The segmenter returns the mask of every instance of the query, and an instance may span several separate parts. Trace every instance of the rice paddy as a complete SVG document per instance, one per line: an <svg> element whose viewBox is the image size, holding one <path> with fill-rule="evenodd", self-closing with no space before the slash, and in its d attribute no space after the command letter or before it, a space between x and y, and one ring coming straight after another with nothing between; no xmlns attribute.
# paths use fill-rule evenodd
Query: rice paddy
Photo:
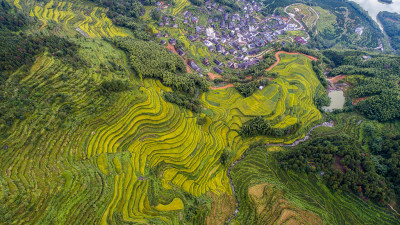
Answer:
<svg viewBox="0 0 400 225"><path fill-rule="evenodd" d="M299 132L287 137L282 141L289 144L295 140L303 137L310 126L320 121L322 117L319 111L314 105L313 100L315 96L323 93L324 89L312 70L311 61L302 55L295 55L281 54L282 58L280 63L270 71L280 73L279 78L275 79L272 83L262 90L258 90L250 97L244 98L233 88L222 90L214 90L208 93L203 96L204 106L213 111L216 120L226 119L228 125L232 119L232 127L238 129L244 123L254 117L261 115L266 119L272 121L280 121L274 126L283 128L287 127L299 121L303 124ZM268 141L273 142L281 142L281 139L270 138Z"/></svg>
<svg viewBox="0 0 400 225"><path fill-rule="evenodd" d="M186 7L191 5L191 3L187 0L174 0L173 2L174 8L173 6L171 14L174 16L175 16L179 13Z"/></svg>
<svg viewBox="0 0 400 225"><path fill-rule="evenodd" d="M28 121L36 121L32 118L15 127L12 135L2 142L9 149L2 151L0 157L4 162L1 167L2 199L1 212L6 212L3 221L21 222L20 218L41 223L67 223L72 222L111 224L116 220L144 223L175 223L184 209L186 201L182 195L170 193L186 193L199 198L211 192L217 195L233 195L227 175L227 167L221 164L220 157L226 148L234 156L231 161L241 156L249 144L249 140L243 140L237 131L243 122L255 115L265 115L268 119L278 118L283 120L278 126L287 126L293 122L293 114L300 113L295 117L302 120L305 127L321 118L312 105L311 90L318 87L318 81L306 66L302 76L297 63L310 64L309 60L303 56L285 56L275 70L282 72L282 77L277 79L271 86L249 98L245 99L239 95L235 89L220 90L204 94L202 98L207 109L207 123L201 125L197 124L197 117L191 112L164 101L161 96L163 92L171 90L157 81L145 80L135 98L129 97L129 93L123 94L116 102L117 107L95 117L76 112L78 117L86 118L81 125L67 129L35 132L29 128ZM39 82L43 88L57 88L57 78L71 69L49 56L45 55L38 58L29 75L24 78L22 82L34 85ZM97 48L87 45L85 56L95 65L110 59L125 64L124 55L98 57ZM76 90L75 101L84 109L89 96L85 96L85 91ZM85 84L81 79L85 79L82 73L76 80L75 89L84 88ZM154 180L159 182L157 194L151 194L154 190ZM112 50L105 48L102 53L114 54ZM289 109L290 101L294 101L295 110ZM301 133L288 138L287 142L302 135ZM102 80L95 74L91 74L96 82ZM151 170L157 171L157 179L152 175ZM297 90L291 98L289 90ZM296 73L289 72L297 67ZM26 212L20 216L20 210ZM50 78L45 73L53 74ZM24 137L26 141L18 141Z"/></svg>
<svg viewBox="0 0 400 225"><path fill-rule="evenodd" d="M366 202L353 195L343 193L335 192L327 188L323 183L319 175L309 175L281 169L275 156L278 147L269 147L267 155L263 146L251 150L245 159L232 169L231 173L239 201L239 214L233 219L232 224L303 224L399 224L398 220L381 209ZM278 151L285 150L279 147Z"/></svg>
<svg viewBox="0 0 400 225"><path fill-rule="evenodd" d="M259 140L268 143L290 143L304 136L310 127L321 121L322 117L312 100L325 91L312 70L311 62L306 56L281 54L281 62L270 71L281 74L271 84L246 99L233 88L211 91L199 96L203 109L202 113L206 122L199 125L199 115L163 100L162 93L173 91L159 81L148 79L140 80L130 69L125 54L99 37L128 36L123 30L114 26L103 8L82 8L74 3L50 1L43 6L38 4L31 9L30 15L40 20L42 29L52 22L72 27L91 39L81 38L73 39L81 45L80 53L87 63L86 68L75 68L48 54L41 54L20 80L21 83L33 89L43 108L39 108L25 119L13 125L9 132L0 138L0 216L0 224L123 224L127 223L146 224L191 224L204 222L204 218L190 218L190 209L204 203L208 208L210 199L220 199L232 204L234 195L228 176L228 168L233 162L242 157L252 142ZM257 204L263 222L282 217L283 213L272 203L272 210L261 209L260 205L277 201L270 196L277 196L284 201L283 207L296 215L286 217L281 221L286 222L297 216L304 221L315 218L334 223L340 222L349 215L342 209L334 215L327 215L314 203L297 192L303 188L315 196L320 189L326 197L330 199L341 195L331 195L322 184L316 192L305 177L299 178L278 170L275 163L271 165L283 181L272 178L272 172L263 168L269 178L263 178L262 182L269 182L262 191L256 190L253 196L262 196ZM239 132L242 124L258 115L274 123L274 127L285 128L301 121L301 128L295 133L281 138L267 137L243 138ZM97 90L103 80L117 79L129 81L134 88L110 97L100 96ZM365 205L356 198L347 196L340 199L346 207L355 206L365 209ZM287 188L292 194L285 196L282 191L268 188L283 184L285 178L297 188ZM74 106L65 122L58 126L61 120L58 116L67 105ZM190 4L187 0L178 1L173 10L174 16ZM66 96L64 102L55 104L49 100L53 94ZM242 177L235 174L234 182L248 181L253 184L253 175ZM208 56L206 49L192 48L192 55ZM208 218L211 223L225 220L230 215L221 215L218 219ZM225 152L232 156L225 164L221 162L221 157ZM232 222L243 221L245 211L241 209L240 214ZM233 208L225 209L220 205L216 211L232 212ZM239 197L250 192L247 188L241 188ZM389 216L383 215L380 221L393 221ZM368 212L379 214L374 208L367 208ZM116 65L120 65L118 71L110 70ZM265 161L259 152L258 159ZM338 210L331 204L332 210ZM257 160L256 166L262 164ZM364 221L358 218L355 222ZM371 221L368 215L366 221Z"/></svg>
<svg viewBox="0 0 400 225"><path fill-rule="evenodd" d="M61 23L67 25L73 26L76 30L82 34L87 37L104 37L127 36L128 34L120 28L114 26L111 20L107 17L105 13L105 9L101 8L95 7L91 9L82 9L73 3L69 2L61 2L55 3L51 1L44 6L35 5L30 14L33 17L35 17L43 23L40 29L46 27L49 22Z"/></svg>

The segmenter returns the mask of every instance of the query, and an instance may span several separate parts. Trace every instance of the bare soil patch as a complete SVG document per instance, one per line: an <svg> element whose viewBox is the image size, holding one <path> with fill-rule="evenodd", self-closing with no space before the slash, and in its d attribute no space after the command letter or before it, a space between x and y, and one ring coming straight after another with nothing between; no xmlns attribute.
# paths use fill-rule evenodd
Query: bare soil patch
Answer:
<svg viewBox="0 0 400 225"><path fill-rule="evenodd" d="M355 105L356 105L361 101L368 99L368 97L364 97L360 98L352 99L352 104Z"/></svg>
<svg viewBox="0 0 400 225"><path fill-rule="evenodd" d="M258 198L258 199L263 197L264 190L267 185L266 183L260 183L262 184L253 185L255 186L250 187L248 191L250 196L257 198Z"/></svg>
<svg viewBox="0 0 400 225"><path fill-rule="evenodd" d="M207 73L211 80L213 80L217 78L222 78L222 76L221 75L209 72Z"/></svg>
<svg viewBox="0 0 400 225"><path fill-rule="evenodd" d="M164 47L166 48L179 56L184 62L186 67L187 73L192 73L190 66L188 64L187 60L186 60L181 56L176 52L178 51L176 51L174 46L170 44L169 44L166 46Z"/></svg>
<svg viewBox="0 0 400 225"><path fill-rule="evenodd" d="M211 87L212 90L216 90L225 89L231 87L235 87L235 85L233 84L227 84L227 85L219 87Z"/></svg>
<svg viewBox="0 0 400 225"><path fill-rule="evenodd" d="M334 84L347 77L347 75L340 75L327 79L330 81Z"/></svg>

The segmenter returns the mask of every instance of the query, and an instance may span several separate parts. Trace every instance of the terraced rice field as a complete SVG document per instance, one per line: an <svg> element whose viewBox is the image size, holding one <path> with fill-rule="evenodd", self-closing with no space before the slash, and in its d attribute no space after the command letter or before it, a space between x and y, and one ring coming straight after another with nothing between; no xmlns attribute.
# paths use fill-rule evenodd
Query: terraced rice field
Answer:
<svg viewBox="0 0 400 225"><path fill-rule="evenodd" d="M242 156L252 142L259 140L276 143L281 142L289 143L303 136L308 127L320 121L321 115L312 102L315 95L324 91L312 70L310 61L306 56L282 54L281 62L271 70L282 74L271 85L247 98L243 98L235 89L213 90L201 96L206 122L200 126L197 122L198 117L189 111L167 102L162 97L162 93L172 91L158 81L147 79L140 81L128 69L126 55L100 39L88 42L78 38L83 57L88 63L88 69L73 68L48 54L41 55L20 82L30 87L40 87L43 93L37 93L44 105L48 104L49 96L56 92L67 96L64 104L49 107L47 112L34 112L30 117L14 125L9 136L0 138L0 216L0 223L33 224L84 224L111 224L130 223L153 224L182 224L192 199L206 199L206 195L215 198L222 195L226 202L232 202L232 191L227 173L228 166ZM238 132L244 122L258 115L275 122L275 126L286 127L301 120L303 126L298 133L280 139L256 137L243 139ZM100 107L108 99L87 90L91 86L97 87L102 80L106 80L122 75L129 78L136 89L122 93L112 99L112 105L93 115L91 107ZM76 106L71 120L62 127L56 128L57 114L67 103ZM104 67L111 66L110 62L123 66L119 74L107 73ZM224 166L220 159L224 151L233 155ZM100 9L92 11L91 19L96 18ZM215 208L214 213L224 210L221 206ZM229 215L222 215L217 220L225 220ZM297 209L291 202L287 207ZM60 22L66 19L57 17ZM92 81L97 85L88 85Z"/></svg>
<svg viewBox="0 0 400 225"><path fill-rule="evenodd" d="M318 120L320 116L311 105L311 97L307 97L318 86L307 66L311 62L304 56L286 56L282 58L283 65L275 68L284 75L267 88L246 99L240 96L235 89L212 91L202 96L203 102L207 109L207 122L203 125L197 124L197 117L187 110L166 102L161 97L162 93L170 90L157 81L145 80L140 89L132 93L121 94L111 109L94 117L85 108L104 100L95 96L87 96L85 89L87 76L92 76L94 82L102 81L99 74L85 73L83 69L76 72L66 65L61 63L50 56L44 55L39 57L29 73L21 82L67 93L76 93L70 101L81 110L74 112L75 118L82 118L78 125L52 130L53 117L39 118L36 114L13 127L13 131L10 136L2 141L0 177L0 214L5 215L0 222L33 223L69 224L79 220L83 224L111 224L115 221L140 223L175 224L179 222L188 201L186 196L201 197L211 193L217 196L233 195L227 174L227 167L221 164L220 157L223 152L228 150L233 156L228 164L240 157L254 139L244 141L238 132L243 122L256 115L263 115L267 118L281 121L279 126L285 126L292 123L294 117L304 120L304 127ZM126 65L126 58L121 54L114 54L109 44L102 46L98 42L83 43L84 55L95 71L97 66L110 60L122 65ZM65 73L73 75L74 82L69 82L73 86L65 86L58 79ZM303 135L299 133L286 140L265 140L277 142L288 141ZM287 104L295 97L292 110ZM48 125L34 124L42 121L48 121ZM300 63L305 66L304 72L299 67ZM36 131L35 127L49 127ZM292 89L298 89L291 98Z"/></svg>
<svg viewBox="0 0 400 225"><path fill-rule="evenodd" d="M79 215L83 223L110 223L116 215L120 215L122 220L141 223L156 222L174 223L178 212L183 209L182 199L175 197L170 202L151 205L148 194L151 183L148 179L149 170L162 165L161 184L164 191L180 189L195 196L199 196L211 191L218 195L222 193L232 194L224 167L219 162L219 156L227 145L232 146L232 152L242 147L226 136L230 129L223 122L209 123L204 126L197 125L196 119L191 112L165 102L160 95L162 91L168 90L158 82L147 80L141 90L144 94L144 100L132 106L120 117L110 116L108 122L93 121L77 130L69 132L46 133L32 146L24 148L17 143L8 143L10 149L20 149L22 156L16 156L22 164L13 161L4 164L3 171L6 178L4 189L6 194L24 192L25 200L32 201L37 198L48 201L41 204L41 208L34 207L42 213L28 211L21 217L14 217L48 222L52 213L63 212L67 214L80 211ZM37 184L31 183L38 179L45 181L41 174L54 181L52 185L54 189L33 194L33 190L44 188L45 182ZM18 202L9 195L7 199L13 199L4 208L11 209L9 220L16 214ZM52 222L61 223L76 217L64 216L60 215ZM85 186L107 188L103 190L92 188L83 193L78 193ZM82 176L87 173L93 174L93 177L86 177L89 183L84 181ZM23 155L40 151L40 155L29 157ZM98 169L87 171L91 164L97 165ZM36 167L32 174L22 172ZM103 185L95 185L91 182L99 182ZM38 166L37 162L42 162L44 166ZM97 196L96 192L100 194L100 199L96 200ZM18 154L12 150L9 154ZM2 157L8 155L4 151ZM29 178L22 177L25 173ZM92 204L97 205L93 209Z"/></svg>
<svg viewBox="0 0 400 225"><path fill-rule="evenodd" d="M187 0L175 0L173 1L174 3L174 8L173 6L171 14L174 16L175 16L180 12L186 7L191 5L191 3Z"/></svg>
<svg viewBox="0 0 400 225"><path fill-rule="evenodd" d="M48 22L52 21L56 23L60 23L73 26L81 33L88 37L105 37L124 36L128 34L121 29L113 25L112 21L107 17L105 13L105 9L96 7L88 10L87 8L82 8L70 2L60 2L56 3L52 0L42 7L36 4L31 11L30 15L39 19L42 23L41 29L47 26Z"/></svg>
<svg viewBox="0 0 400 225"><path fill-rule="evenodd" d="M35 63L20 81L25 86L41 90L35 94L40 101L37 109L27 118L15 124L7 137L1 137L0 142L1 147L0 156L2 162L0 168L0 224L72 224L79 221L83 224L95 224L104 212L108 203L111 199L111 179L101 173L107 167L97 167L97 158L87 159L82 146L85 142L85 133L91 133L91 127L103 123L104 119L98 118L88 123L83 123L93 117L91 107L98 105L106 99L88 91L89 81L95 83L100 82L96 73L89 73L88 70L98 71L97 59L107 66L109 61L123 64L124 55L121 51L117 51L105 42L101 45L96 41L88 43L81 43L86 51L93 49L102 51L102 55L106 60L87 54L87 69L75 68L47 54L39 55ZM61 107L72 104L76 110L70 112L73 120L67 121L63 127L58 128L59 119L57 115ZM103 117L108 119L119 112L123 113L125 109L119 108L116 103L115 110L104 112ZM54 104L47 100L60 94L66 97L63 104ZM123 97L125 101L134 99L130 95L135 96L133 92ZM111 74L102 73L102 79L110 79ZM116 156L123 159L123 155Z"/></svg>
<svg viewBox="0 0 400 225"><path fill-rule="evenodd" d="M232 168L231 172L239 202L239 214L232 220L231 224L299 224L394 224L400 223L397 219L378 208L368 203L353 195L341 194L337 192L333 192L325 186L321 180L315 175L307 175L281 169L275 157L276 151L280 151L285 150L282 148L270 147L267 155L264 146L262 146L251 150L245 159Z"/></svg>
<svg viewBox="0 0 400 225"><path fill-rule="evenodd" d="M277 122L275 126L283 128L298 122L302 122L302 127L299 132L283 139L279 139L271 138L266 140L274 143L279 142L290 143L297 139L302 138L311 125L321 120L321 115L318 109L314 105L313 100L315 96L323 93L324 89L315 75L311 66L311 62L307 57L302 55L280 54L282 60L270 71L279 73L280 77L275 80L263 90L257 90L252 96L245 98L240 95L234 88L230 88L222 90L214 90L206 94L202 97L205 107L212 111L216 120L225 120L231 128L239 129L243 123L256 116L262 115L265 119Z"/></svg>

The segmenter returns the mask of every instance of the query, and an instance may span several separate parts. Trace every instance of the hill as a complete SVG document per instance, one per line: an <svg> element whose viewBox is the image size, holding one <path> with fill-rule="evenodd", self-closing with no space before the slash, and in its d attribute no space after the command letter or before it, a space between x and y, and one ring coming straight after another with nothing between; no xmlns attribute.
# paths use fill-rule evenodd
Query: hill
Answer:
<svg viewBox="0 0 400 225"><path fill-rule="evenodd" d="M317 17L310 12L293 28L297 16L289 19L280 5L272 6L266 2L177 0L160 2L148 1L56 1L50 0L10 1L0 0L0 205L0 224L285 224L321 223L336 224L398 224L398 139L399 131L397 110L399 56L371 51L377 40L368 18L360 18L359 22L365 25L365 35L348 42L339 42L340 37L332 39L332 43L318 42L318 35L327 35L337 25L342 6L333 15L323 8L332 3L315 2L318 6L287 4L289 11L295 13L297 9L317 11L322 24L315 24ZM346 108L329 113L321 109L330 102L326 91L332 86L324 76L342 75L346 87ZM362 50L314 50L315 46L328 49L333 42L335 46L368 47ZM221 29L222 21L229 21L236 31L231 38L227 28ZM356 15L364 15L346 2L341 5ZM351 99L365 98L355 106L351 106ZM347 31L341 36L350 35L353 25L346 24ZM346 167L339 178L335 179L336 170ZM308 36L310 43L303 45L297 42ZM269 7L277 8L277 13L269 13ZM347 184L354 172L353 186ZM339 157L349 158L346 163ZM208 51L212 45L216 51Z"/></svg>

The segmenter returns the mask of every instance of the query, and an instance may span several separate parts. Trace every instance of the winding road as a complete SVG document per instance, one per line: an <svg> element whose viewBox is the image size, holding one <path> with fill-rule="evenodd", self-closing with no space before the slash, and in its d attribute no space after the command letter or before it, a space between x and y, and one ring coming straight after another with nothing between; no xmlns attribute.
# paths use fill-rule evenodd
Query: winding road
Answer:
<svg viewBox="0 0 400 225"><path fill-rule="evenodd" d="M299 21L293 16L292 16L293 14L292 13L288 13L287 10L287 8L293 5L295 4L293 4L288 6L287 5L284 9L284 12L291 17L289 18L292 19L301 26L298 28L297 29L297 30L304 29L304 28L300 21Z"/></svg>
<svg viewBox="0 0 400 225"><path fill-rule="evenodd" d="M268 71L272 70L274 67L278 65L281 59L280 58L280 54L281 54L285 53L283 54L295 55L297 54L306 56L308 58L313 61L313 60L315 61L319 60L315 57L311 56L301 53L298 53L282 51L279 51L275 53L275 57L277 60L273 65L266 69Z"/></svg>

